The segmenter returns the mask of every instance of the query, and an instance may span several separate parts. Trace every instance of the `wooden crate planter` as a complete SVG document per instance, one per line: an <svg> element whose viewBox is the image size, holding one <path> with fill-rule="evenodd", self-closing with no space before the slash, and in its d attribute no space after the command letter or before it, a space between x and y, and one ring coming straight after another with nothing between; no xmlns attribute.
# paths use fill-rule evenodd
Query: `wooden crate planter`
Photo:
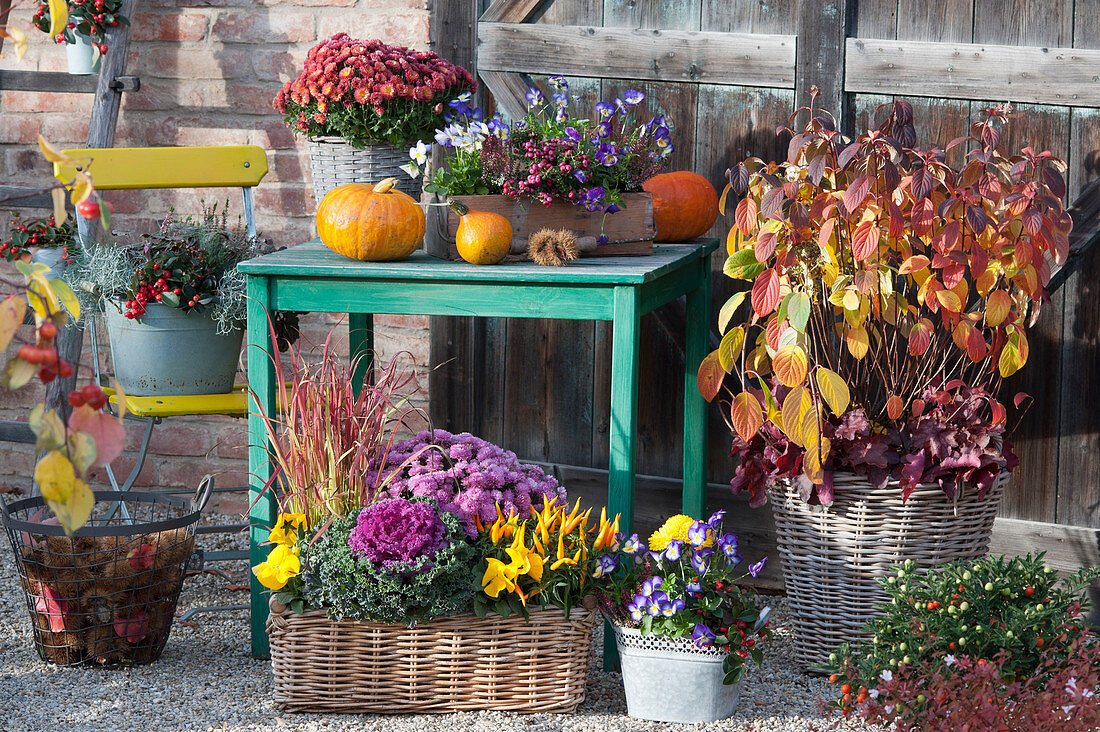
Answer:
<svg viewBox="0 0 1100 732"><path fill-rule="evenodd" d="M529 713L573 712L584 699L592 634L599 614L581 607L572 610L568 619L559 609L532 609L529 623L519 616L478 618L472 614L443 618L415 627L360 621L333 621L321 610L298 615L274 602L267 624L275 682L274 701L284 711L407 714L487 710Z"/></svg>
<svg viewBox="0 0 1100 732"><path fill-rule="evenodd" d="M513 239L509 258L526 259L528 239L531 234L545 227L556 229L567 228L575 232L578 237L596 237L606 235L609 241L590 252L583 252L582 256L650 255L655 234L652 194L644 192L624 194L624 209L613 214L589 213L582 207L556 200L548 207L534 202L503 195L459 196L453 197L473 209L497 213L508 219L513 226ZM460 217L443 205L430 205L426 207L427 224L424 249L432 256L453 260L460 259L454 242ZM434 194L424 193L422 202L437 204L442 201Z"/></svg>

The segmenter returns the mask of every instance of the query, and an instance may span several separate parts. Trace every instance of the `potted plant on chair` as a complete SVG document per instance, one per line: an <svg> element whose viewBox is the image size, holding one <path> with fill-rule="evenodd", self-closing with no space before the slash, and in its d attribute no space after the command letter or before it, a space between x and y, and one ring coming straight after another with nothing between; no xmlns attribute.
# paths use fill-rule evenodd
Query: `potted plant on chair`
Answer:
<svg viewBox="0 0 1100 732"><path fill-rule="evenodd" d="M228 224L226 212L213 207L196 220L168 215L157 232L120 245L95 243L78 251L65 275L76 291L91 294L92 310L102 307L106 321L116 379L128 395L158 396L225 393L232 390L242 342L245 304L245 281L235 268L238 263L261 253L263 245L259 238L249 237L243 227Z"/></svg>
<svg viewBox="0 0 1100 732"><path fill-rule="evenodd" d="M895 564L910 558L921 571L947 560L984 555L1004 485L1017 460L1004 436L1007 410L995 397L1002 379L1018 370L1028 357L1027 323L1037 315L1050 272L1048 260L1061 261L1067 254L1071 221L1062 204L1064 163L1029 147L1009 157L999 147L1007 111L992 108L949 148L968 146L960 168L949 165L942 150L916 150L911 106L902 100L886 106L886 121L852 141L837 132L832 117L810 103L804 128L782 130L793 137L786 162L745 161L730 171L730 188L745 197L737 204L726 274L752 283L751 291L735 294L720 313L721 346L704 361L699 374L703 395L714 399L725 373L734 373L742 385L728 407L736 465L732 490L750 493L750 506L772 502L786 587L791 599L800 661L818 668L841 642L858 639L883 596L877 582ZM732 327L733 314L745 299L752 304L747 323Z"/></svg>

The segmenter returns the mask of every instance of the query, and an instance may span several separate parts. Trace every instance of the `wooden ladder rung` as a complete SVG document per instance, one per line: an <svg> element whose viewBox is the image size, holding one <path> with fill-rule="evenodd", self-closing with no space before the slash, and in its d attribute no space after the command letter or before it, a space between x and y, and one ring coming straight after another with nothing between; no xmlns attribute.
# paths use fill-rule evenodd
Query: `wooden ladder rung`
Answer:
<svg viewBox="0 0 1100 732"><path fill-rule="evenodd" d="M15 91L76 93L95 93L98 82L98 75L72 75L65 72L52 72L9 70L0 70L0 90ZM140 78L132 76L118 76L110 84L110 88L120 91L137 91L140 87Z"/></svg>
<svg viewBox="0 0 1100 732"><path fill-rule="evenodd" d="M41 187L0 185L0 208L5 210L9 208L33 208L52 209L53 205L52 198L48 191L44 193Z"/></svg>

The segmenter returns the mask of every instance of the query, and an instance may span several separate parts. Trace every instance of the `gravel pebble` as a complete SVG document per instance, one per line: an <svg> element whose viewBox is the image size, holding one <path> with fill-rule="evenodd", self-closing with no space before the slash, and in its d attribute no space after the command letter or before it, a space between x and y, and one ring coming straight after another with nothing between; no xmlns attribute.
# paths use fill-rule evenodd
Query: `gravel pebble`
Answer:
<svg viewBox="0 0 1100 732"><path fill-rule="evenodd" d="M773 623L778 635L767 652L764 668L751 670L736 716L716 724L677 725L640 721L627 716L620 674L603 672L600 630L595 640L586 700L576 713L519 715L499 712L399 716L280 714L271 700L272 674L268 663L250 658L247 611L220 612L193 617L191 626L177 622L161 659L152 665L126 669L60 668L41 662L34 651L25 602L16 578L10 547L4 545L0 583L0 729L16 732L58 729L87 731L110 730L366 730L382 732L510 732L517 729L532 732L627 732L646 730L740 730L758 732L801 732L831 728L834 722L818 712L819 701L834 691L823 679L802 673L795 661L785 602L775 597ZM235 584L247 585L247 570L241 562L213 565L227 576L209 574L187 580L181 596L179 614L196 606L247 604L248 592L227 589ZM204 549L244 548L247 538L204 535L199 539ZM873 728L849 720L837 729L867 732ZM205 516L203 522L232 523L240 517Z"/></svg>

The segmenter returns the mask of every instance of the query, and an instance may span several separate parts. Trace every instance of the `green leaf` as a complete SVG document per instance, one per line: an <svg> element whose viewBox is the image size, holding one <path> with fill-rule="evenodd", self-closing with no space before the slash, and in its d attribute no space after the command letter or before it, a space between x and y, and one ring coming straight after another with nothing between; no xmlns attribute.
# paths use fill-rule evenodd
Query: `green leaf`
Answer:
<svg viewBox="0 0 1100 732"><path fill-rule="evenodd" d="M729 324L736 312L743 303L748 295L748 291L743 291L734 294L724 303L720 310L718 318L719 330L720 334L725 334Z"/></svg>
<svg viewBox="0 0 1100 732"><path fill-rule="evenodd" d="M179 307L180 299L174 292L166 291L161 294L163 303L172 307Z"/></svg>
<svg viewBox="0 0 1100 732"><path fill-rule="evenodd" d="M805 332L810 313L811 305L808 295L801 291L793 293L787 306L787 315L792 327L799 332Z"/></svg>
<svg viewBox="0 0 1100 732"><path fill-rule="evenodd" d="M752 280L765 269L765 265L757 262L754 251L750 248L739 250L728 257L723 267L724 274L734 279Z"/></svg>
<svg viewBox="0 0 1100 732"><path fill-rule="evenodd" d="M723 685L730 685L739 682L744 672L743 666L739 666L726 674L723 680Z"/></svg>
<svg viewBox="0 0 1100 732"><path fill-rule="evenodd" d="M758 648L753 648L750 652L751 657L758 667L762 666L763 656L762 651Z"/></svg>

